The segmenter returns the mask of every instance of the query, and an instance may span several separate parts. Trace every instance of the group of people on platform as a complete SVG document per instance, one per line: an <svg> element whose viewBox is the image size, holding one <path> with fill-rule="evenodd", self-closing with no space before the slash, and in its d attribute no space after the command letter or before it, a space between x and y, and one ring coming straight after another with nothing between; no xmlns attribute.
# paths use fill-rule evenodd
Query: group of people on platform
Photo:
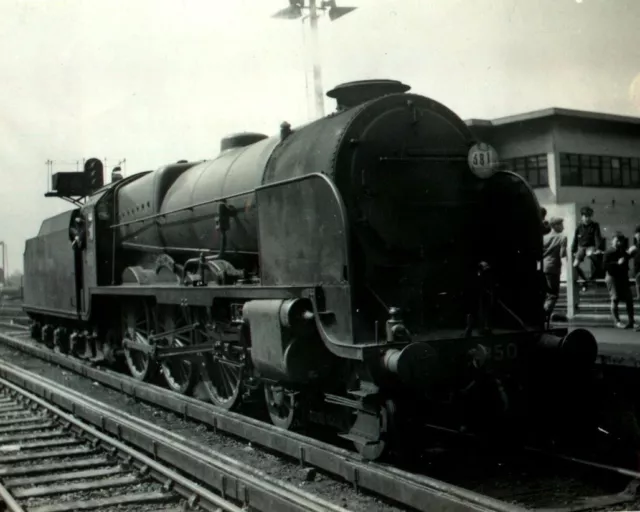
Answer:
<svg viewBox="0 0 640 512"><path fill-rule="evenodd" d="M640 226L636 227L632 245L623 233L616 232L611 241L610 247L606 249L606 242L601 233L599 224L593 220L593 209L588 206L581 208L581 221L576 228L571 248L572 264L576 278L582 278L582 290L586 291L590 284L594 284L597 278L603 274L611 303L611 312L615 327L640 331L640 326L635 327L633 298L629 282L629 263L632 262L632 273L635 278L636 288L636 296L640 301L640 235ZM562 218L553 217L546 221L546 209L542 208L543 230L543 271L545 275L547 290L545 305L545 311L549 322L558 298L560 286L561 260L567 256L567 237L563 234L564 223ZM619 315L619 302L625 303L628 319L627 323L622 322ZM588 279L581 267L584 262L590 263L591 271Z"/></svg>

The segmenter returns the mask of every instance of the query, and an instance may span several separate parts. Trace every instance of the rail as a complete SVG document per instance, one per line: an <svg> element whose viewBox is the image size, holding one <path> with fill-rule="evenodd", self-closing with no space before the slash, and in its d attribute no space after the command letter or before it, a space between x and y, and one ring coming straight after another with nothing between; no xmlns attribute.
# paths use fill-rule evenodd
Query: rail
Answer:
<svg viewBox="0 0 640 512"><path fill-rule="evenodd" d="M224 510L230 512L241 512L242 508L222 497L214 494L165 465L103 433L46 401L7 380L0 378L0 444L3 453L0 457L0 495L7 509L13 512L64 512L68 510L109 509L121 505L142 505L146 504L167 505L180 499L191 504L197 504L204 510Z"/></svg>
<svg viewBox="0 0 640 512"><path fill-rule="evenodd" d="M455 485L386 465L364 462L351 452L271 426L255 419L220 410L208 404L147 384L141 383L121 374L98 370L81 361L55 353L30 341L21 341L7 334L0 334L0 342L73 371L100 383L189 418L211 426L216 430L238 436L257 445L261 445L299 460L302 466L309 465L317 467L352 483L356 489L368 490L418 510L524 510L522 506L531 507L530 498L525 498L526 504L515 505L521 502L519 486L505 495L500 491L494 496L494 490L485 496ZM91 418L110 433L123 436L122 428L145 423L141 419L127 415L38 375L25 373L21 368L6 363L0 366L0 377L10 377L5 373L10 367L12 380L30 387L53 390L64 398L64 407L78 414L88 414L72 406L76 399L101 409L101 413L93 412ZM631 501L636 498L635 481L621 492L588 497L591 490L584 488L585 495L580 502L559 510L579 510ZM170 440L146 448L156 454L163 454L168 441L181 444L183 453L201 456L207 455L203 447L174 434L169 434ZM116 412L120 417L120 427L99 418L106 412ZM553 494L558 484L553 482L546 491L537 490L540 498L533 496L534 500L546 498L544 492ZM571 489L575 477L570 476L566 483L568 494L582 491ZM212 470L205 471L193 461L191 467L200 474L212 474ZM628 478L640 478L640 473L628 472ZM548 455L552 468L558 463L553 461L554 454ZM603 467L608 472L619 472L617 468ZM12 326L24 336L25 329ZM593 466L589 461L577 465ZM156 427L145 424L145 428L152 430ZM565 498L559 497L561 504Z"/></svg>
<svg viewBox="0 0 640 512"><path fill-rule="evenodd" d="M212 427L223 432L240 437L250 442L298 460L301 466L312 466L345 480L356 488L368 491L419 511L445 510L449 512L466 511L519 511L523 508L435 479L379 464L364 461L354 453L296 433L284 430L255 419L219 409L209 404L146 383L142 383L124 375L91 367L80 361L0 332L0 342L7 345L75 372L99 383ZM52 382L35 375L28 386L54 386ZM27 378L25 372L16 367L11 373L12 378L20 382ZM7 376L6 369L0 367L0 375ZM158 453L165 449L157 442ZM108 421L104 427L113 429Z"/></svg>
<svg viewBox="0 0 640 512"><path fill-rule="evenodd" d="M347 512L343 508L288 484L279 481L205 447L198 446L186 439L73 391L14 365L0 362L0 385L26 397L32 402L53 411L67 422L80 426L93 437L114 445L116 449L141 460L145 465L165 478L162 483L167 489L176 486L192 506L197 503L207 510L224 510L239 512L246 507L262 511L275 510L287 512L303 511L312 512ZM166 469L165 463L191 475L198 475L198 483L191 481L172 470ZM127 446L123 442L133 445L144 452L152 454L151 458ZM208 491L202 483L220 492L221 496ZM85 425L83 421L96 425L100 430ZM56 406L71 411L71 415L61 411ZM0 479L3 472L0 465ZM0 415L3 408L0 402ZM117 436L116 440L108 435ZM32 497L36 491L30 491ZM167 477L172 485L167 484Z"/></svg>

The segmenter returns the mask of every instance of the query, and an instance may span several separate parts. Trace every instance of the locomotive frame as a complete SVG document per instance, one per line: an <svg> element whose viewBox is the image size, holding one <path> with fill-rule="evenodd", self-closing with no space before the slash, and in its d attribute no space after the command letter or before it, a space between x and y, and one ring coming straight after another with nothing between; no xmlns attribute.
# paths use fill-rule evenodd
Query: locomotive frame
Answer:
<svg viewBox="0 0 640 512"><path fill-rule="evenodd" d="M294 428L311 418L338 427L366 458L377 459L385 449L399 412L411 411L425 389L442 404L459 382L485 382L492 372L523 373L548 400L551 384L539 386L539 378L526 368L535 362L558 376L570 394L583 383L598 352L594 337L586 330L545 329L542 313L542 278L528 270L531 304L537 306L526 323L502 303L522 328L491 330L486 300L481 297L475 335L471 315L462 336L439 330L411 332L399 308L392 305L366 331L357 325L357 288L362 288L358 257L372 247L371 229L375 228L401 245L408 241L392 232L399 226L373 214L361 243L354 233L363 226L354 218L355 186L327 169L354 158L347 152L364 145L365 137L353 138L353 134L373 131L371 117L397 112L408 124L409 138L429 110L439 116L440 130L451 130L459 138L450 143L441 135L431 147L410 147L402 140L402 153L380 156L377 161L403 163L451 161L466 163L472 136L457 116L440 104L421 96L404 94L409 87L394 81L343 85L333 90L340 112L299 129L300 138L284 123L279 138L248 134L223 140L221 155L216 160L241 169L216 178L221 188L228 178L236 190L212 198L194 185L186 201L184 189L168 195L192 169L200 168L205 176L209 163L181 162L116 181L89 194L83 206L44 221L38 236L27 241L25 252L25 310L32 319L31 333L36 339L86 359L113 364L123 357L133 377L149 381L161 373L171 390L190 394L200 374L209 399L219 407L234 409L257 400L265 403L272 422L283 428ZM245 237L239 228L246 217L256 221L257 262L229 243L230 237ZM204 247L187 246L181 231L195 218L216 233ZM507 187L525 191L524 219L539 207L532 191L518 175L501 172ZM521 235L529 252L522 261L529 265L539 252L539 228L535 221L526 225L537 231ZM490 391L479 391L485 412L489 402L505 406L499 379L490 377ZM265 173L258 186L241 188L242 172L258 161ZM362 172L362 203L375 193L376 177ZM474 278L485 287L492 269L482 260ZM314 169L314 147L329 153L325 163ZM475 145L472 151L497 161L487 146ZM161 211L166 198L187 204ZM326 135L344 124L337 141ZM477 177L485 182L500 172ZM152 243L167 238L180 244Z"/></svg>

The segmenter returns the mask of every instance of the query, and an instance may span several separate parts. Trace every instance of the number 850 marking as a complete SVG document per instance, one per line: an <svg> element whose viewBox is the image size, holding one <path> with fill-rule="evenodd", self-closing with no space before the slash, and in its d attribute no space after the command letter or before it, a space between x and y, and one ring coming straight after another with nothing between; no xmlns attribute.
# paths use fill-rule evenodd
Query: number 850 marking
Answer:
<svg viewBox="0 0 640 512"><path fill-rule="evenodd" d="M508 343L506 344L496 344L491 347L488 347L488 358L489 358L495 361L502 361L506 359L511 360L518 358L518 348L516 343Z"/></svg>

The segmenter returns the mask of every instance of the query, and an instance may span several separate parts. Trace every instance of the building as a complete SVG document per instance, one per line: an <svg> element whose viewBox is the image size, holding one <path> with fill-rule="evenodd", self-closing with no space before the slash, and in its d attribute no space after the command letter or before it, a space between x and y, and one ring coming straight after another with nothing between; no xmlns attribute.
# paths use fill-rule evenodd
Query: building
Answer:
<svg viewBox="0 0 640 512"><path fill-rule="evenodd" d="M468 120L467 124L479 139L491 143L499 153L504 166L523 176L534 190L541 205L548 209L549 216L558 214L563 216L569 215L573 204L578 210L585 205L590 205L602 227L604 236L608 238L619 229L630 237L640 223L640 118L554 108L490 120ZM566 217L567 232L572 233L575 222Z"/></svg>
<svg viewBox="0 0 640 512"><path fill-rule="evenodd" d="M491 120L472 119L465 122L478 138L493 145L500 156L503 168L513 170L525 178L535 192L541 205L547 209L548 217L559 216L564 218L566 232L571 242L581 207L589 204L594 210L594 218L600 223L603 235L608 241L617 230L631 237L640 221L640 118L555 108L542 110ZM565 268L562 275L566 279Z"/></svg>

